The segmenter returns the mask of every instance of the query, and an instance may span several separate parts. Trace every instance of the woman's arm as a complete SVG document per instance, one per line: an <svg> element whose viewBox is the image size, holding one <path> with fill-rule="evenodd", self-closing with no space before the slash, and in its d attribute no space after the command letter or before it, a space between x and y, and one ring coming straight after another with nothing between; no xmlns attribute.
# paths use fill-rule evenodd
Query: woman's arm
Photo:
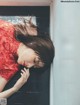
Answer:
<svg viewBox="0 0 80 105"><path fill-rule="evenodd" d="M29 70L28 68L28 70L24 69L25 70L22 70L21 76L17 81L13 87L0 93L0 98L8 98L9 97L20 89L27 81L30 75ZM3 85L2 87L4 87ZM3 82L3 84L4 84L4 83Z"/></svg>
<svg viewBox="0 0 80 105"><path fill-rule="evenodd" d="M7 83L8 81L2 77L0 75L0 91L1 93Z"/></svg>

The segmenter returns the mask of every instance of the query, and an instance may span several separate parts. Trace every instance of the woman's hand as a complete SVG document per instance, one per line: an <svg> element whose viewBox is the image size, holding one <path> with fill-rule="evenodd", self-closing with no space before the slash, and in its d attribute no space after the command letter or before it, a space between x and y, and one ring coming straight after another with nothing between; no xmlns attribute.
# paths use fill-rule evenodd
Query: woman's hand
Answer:
<svg viewBox="0 0 80 105"><path fill-rule="evenodd" d="M2 92L0 92L0 98L8 98L9 97L20 89L27 81L30 75L29 70L30 69L26 70L25 67L23 71L22 69L21 76L17 81L13 87L9 89ZM3 80L3 82L4 82L4 81ZM5 83L6 83L6 82L5 81ZM4 85L5 85L5 84L4 83ZM4 86L3 85L3 87L4 87ZM2 89L1 88L1 90L2 90Z"/></svg>
<svg viewBox="0 0 80 105"><path fill-rule="evenodd" d="M31 36L37 36L37 28L36 28L29 26L27 28L28 35Z"/></svg>
<svg viewBox="0 0 80 105"><path fill-rule="evenodd" d="M26 23L26 27L28 35L31 36L37 36L37 26L32 23L32 17L30 17L30 20Z"/></svg>
<svg viewBox="0 0 80 105"><path fill-rule="evenodd" d="M17 81L13 87L15 91L18 91L27 81L30 75L29 69L24 68L24 70L20 70L23 72L21 72L21 76Z"/></svg>

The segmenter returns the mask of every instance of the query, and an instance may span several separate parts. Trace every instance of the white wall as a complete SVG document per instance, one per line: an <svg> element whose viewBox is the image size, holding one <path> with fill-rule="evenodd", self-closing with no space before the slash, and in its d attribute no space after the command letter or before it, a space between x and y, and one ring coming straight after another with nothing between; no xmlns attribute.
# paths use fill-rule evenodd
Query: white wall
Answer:
<svg viewBox="0 0 80 105"><path fill-rule="evenodd" d="M51 73L53 72L51 79L52 86L51 97L51 104L49 105L80 105L80 2L76 2L72 3L70 2L64 3L66 2L61 3L60 0L55 0L55 1L51 6L51 36L54 42L55 48L55 53L56 53L54 61L54 65L52 70ZM54 7L53 5L54 3ZM53 94L53 97L52 96ZM53 99L53 102L52 100Z"/></svg>

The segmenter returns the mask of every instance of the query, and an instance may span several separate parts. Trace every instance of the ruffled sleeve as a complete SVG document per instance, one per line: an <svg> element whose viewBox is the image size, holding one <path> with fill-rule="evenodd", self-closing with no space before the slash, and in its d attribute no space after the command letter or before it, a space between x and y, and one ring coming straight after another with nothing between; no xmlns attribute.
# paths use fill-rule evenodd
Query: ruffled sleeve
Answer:
<svg viewBox="0 0 80 105"><path fill-rule="evenodd" d="M18 70L17 57L17 52L16 54L17 50L18 46L19 46L19 42L16 41L14 37L14 27L11 23L1 20L0 21L0 76L1 76L7 80L10 80Z"/></svg>

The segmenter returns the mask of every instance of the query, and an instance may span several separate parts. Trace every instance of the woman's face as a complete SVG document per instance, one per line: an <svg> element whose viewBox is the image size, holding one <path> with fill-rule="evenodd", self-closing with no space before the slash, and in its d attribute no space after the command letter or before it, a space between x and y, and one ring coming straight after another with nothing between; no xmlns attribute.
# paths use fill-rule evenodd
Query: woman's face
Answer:
<svg viewBox="0 0 80 105"><path fill-rule="evenodd" d="M19 47L17 52L18 56L18 61L17 59L18 64L20 64L28 68L34 67L33 66L38 68L43 66L43 63L40 61L38 56L33 49L26 47L25 45L21 43Z"/></svg>

